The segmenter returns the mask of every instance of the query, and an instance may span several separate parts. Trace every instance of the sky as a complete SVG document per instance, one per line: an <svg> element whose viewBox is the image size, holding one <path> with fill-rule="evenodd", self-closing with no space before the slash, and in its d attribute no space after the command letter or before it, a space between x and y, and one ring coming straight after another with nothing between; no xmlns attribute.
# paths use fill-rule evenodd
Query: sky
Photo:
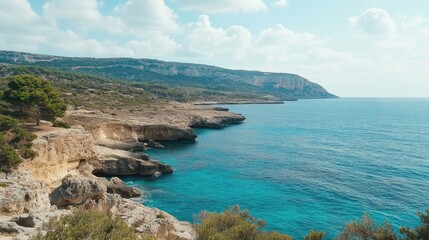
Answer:
<svg viewBox="0 0 429 240"><path fill-rule="evenodd" d="M320 84L332 93L342 97L429 97L429 1L421 0L232 0L0 0L0 49L66 56L152 58L162 60L208 64L233 69L239 69L294 73Z"/></svg>

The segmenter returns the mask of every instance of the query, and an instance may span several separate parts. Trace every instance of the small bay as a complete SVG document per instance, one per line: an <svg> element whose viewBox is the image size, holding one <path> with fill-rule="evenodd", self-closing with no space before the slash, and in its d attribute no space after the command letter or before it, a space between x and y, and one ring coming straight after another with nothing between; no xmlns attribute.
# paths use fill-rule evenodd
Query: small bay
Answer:
<svg viewBox="0 0 429 240"><path fill-rule="evenodd" d="M228 105L231 111L243 114L246 118L245 123L218 130L195 130L199 137L195 143L183 142L165 143L165 149L147 151L151 157L173 166L176 171L170 175L164 175L154 180L138 177L123 178L128 184L142 189L145 193L143 204L164 210L181 220L193 222L193 216L203 210L220 211L237 204L250 210L251 214L266 221L268 229L279 231L300 239L312 229L326 231L328 239L332 239L342 228L346 222L359 218L367 211L378 221L390 220L395 228L403 225L414 226L420 223L415 211L422 211L429 207L429 99L327 99L322 100L301 100L280 105Z"/></svg>

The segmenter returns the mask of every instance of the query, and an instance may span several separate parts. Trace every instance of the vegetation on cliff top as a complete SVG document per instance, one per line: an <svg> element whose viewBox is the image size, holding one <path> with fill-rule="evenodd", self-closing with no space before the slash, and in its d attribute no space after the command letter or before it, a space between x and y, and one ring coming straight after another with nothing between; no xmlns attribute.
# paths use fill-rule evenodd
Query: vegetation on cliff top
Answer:
<svg viewBox="0 0 429 240"><path fill-rule="evenodd" d="M37 126L41 119L54 121L56 117L63 115L66 109L66 105L56 90L46 81L30 75L21 75L3 79L5 92L0 91L0 170L5 172L9 171L22 162L22 159L33 159L37 154L31 149L33 141L37 136L20 127L19 120L24 121L31 119L35 119Z"/></svg>
<svg viewBox="0 0 429 240"><path fill-rule="evenodd" d="M31 149L32 145L32 141L37 137L33 133L29 133L18 125L18 121L10 117L5 116L0 114L0 171L8 172L9 171L20 163L22 162L22 158L27 159L31 159L35 157L36 153Z"/></svg>
<svg viewBox="0 0 429 240"><path fill-rule="evenodd" d="M36 121L36 125L40 125L40 120L43 119L51 121L55 121L56 118L63 116L67 107L60 95L51 85L48 81L42 79L31 75L21 75L7 78L8 82L8 89L3 94L2 99L16 108L17 111L28 116L35 115Z"/></svg>
<svg viewBox="0 0 429 240"><path fill-rule="evenodd" d="M195 226L199 240L218 240L229 239L233 240L276 239L286 240L293 239L289 236L275 232L270 232L264 231L265 223L251 216L247 210L242 211L237 206L220 213L212 213L202 212L199 217ZM421 221L420 225L414 228L404 227L399 228L399 234L393 230L392 226L387 220L383 223L379 225L373 220L369 214L365 214L362 219L350 222L345 225L343 231L334 239L339 240L429 240L429 208L424 213L418 212ZM323 240L327 233L311 230L309 234L305 236L305 240Z"/></svg>
<svg viewBox="0 0 429 240"><path fill-rule="evenodd" d="M68 239L72 240L76 239L138 239L138 237L132 228L119 218L96 210L76 210L71 214L53 218L40 229L33 240L46 239ZM202 212L199 216L195 225L198 240L292 240L290 236L276 232L265 231L265 222L250 215L248 210L242 211L237 205L221 213ZM402 227L399 230L399 234L393 230L392 225L386 221L379 225L373 220L369 214L365 214L361 219L347 223L342 232L334 239L339 240L429 240L429 209L424 213L418 213L421 220L421 225L414 228ZM320 232L312 230L303 238L306 240L322 240L326 236L325 232ZM140 239L155 239L155 236L145 235L141 235Z"/></svg>
<svg viewBox="0 0 429 240"><path fill-rule="evenodd" d="M31 239L36 240L75 240L88 239L99 240L103 239L116 240L133 240L137 239L137 235L135 233L133 228L129 226L117 216L112 216L96 210L76 210L71 214L59 217L51 218L49 222L41 229L39 231L37 235ZM40 231L41 230L46 231L46 235Z"/></svg>
<svg viewBox="0 0 429 240"><path fill-rule="evenodd" d="M291 237L277 232L268 232L264 231L265 223L263 220L257 219L250 215L248 210L241 211L238 206L235 206L221 213L216 213L202 212L200 215L195 228L197 232L199 240L216 240L229 239L252 240L256 239L265 240L291 240Z"/></svg>

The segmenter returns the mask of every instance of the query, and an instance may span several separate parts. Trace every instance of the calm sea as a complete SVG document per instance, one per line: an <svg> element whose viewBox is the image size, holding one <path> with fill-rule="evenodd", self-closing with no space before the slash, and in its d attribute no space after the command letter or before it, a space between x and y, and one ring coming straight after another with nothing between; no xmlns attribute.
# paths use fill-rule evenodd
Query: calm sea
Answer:
<svg viewBox="0 0 429 240"><path fill-rule="evenodd" d="M311 229L327 231L329 240L340 232L345 222L355 220L368 211L377 221L390 220L395 227L406 225L413 226L420 223L415 211L422 211L429 207L429 99L330 99L326 100L302 100L295 102L287 102L283 105L238 105L228 106L231 111L244 114L247 118L244 124L230 126L221 130L197 130L198 138L195 143L180 143L168 144L165 149L148 151L151 156L173 166L175 170L174 174L161 176L155 180L132 177L124 178L129 184L141 188L145 193L144 204L162 209L182 220L193 221L193 216L203 210L220 211L237 204L250 210L251 214L266 221L268 229L280 231L301 240Z"/></svg>

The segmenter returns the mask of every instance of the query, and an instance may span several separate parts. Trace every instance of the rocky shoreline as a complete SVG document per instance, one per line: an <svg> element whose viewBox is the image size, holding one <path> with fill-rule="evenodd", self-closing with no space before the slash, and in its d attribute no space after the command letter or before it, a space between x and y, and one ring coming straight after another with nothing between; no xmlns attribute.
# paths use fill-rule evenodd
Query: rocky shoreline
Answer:
<svg viewBox="0 0 429 240"><path fill-rule="evenodd" d="M200 105L204 106L205 105L225 105L252 104L284 104L285 101L297 101L297 99L290 99L279 101L281 100L270 100L256 99L252 100L248 99L242 99L244 100L239 100L217 101L199 102L195 102L194 105L200 106Z"/></svg>
<svg viewBox="0 0 429 240"><path fill-rule="evenodd" d="M222 108L199 106L188 104L170 103L164 105L132 111L126 110L115 114L85 109L70 109L63 120L74 127L69 129L55 128L48 125L31 129L38 137L33 143L33 148L38 154L36 158L23 162L13 173L0 173L0 239L27 239L51 217L70 213L73 208L93 209L93 208L118 215L138 233L150 234L159 239L196 239L195 231L190 223L179 221L169 214L158 209L144 206L139 200L131 199L143 195L139 190L126 186L120 179L113 177L109 182L102 176L117 176L132 175L151 176L173 173L172 167L149 157L146 153L132 151L149 147L163 147L155 141L195 140L197 137L192 128L221 128L231 124L237 124L243 122L245 118L241 115L232 113Z"/></svg>

